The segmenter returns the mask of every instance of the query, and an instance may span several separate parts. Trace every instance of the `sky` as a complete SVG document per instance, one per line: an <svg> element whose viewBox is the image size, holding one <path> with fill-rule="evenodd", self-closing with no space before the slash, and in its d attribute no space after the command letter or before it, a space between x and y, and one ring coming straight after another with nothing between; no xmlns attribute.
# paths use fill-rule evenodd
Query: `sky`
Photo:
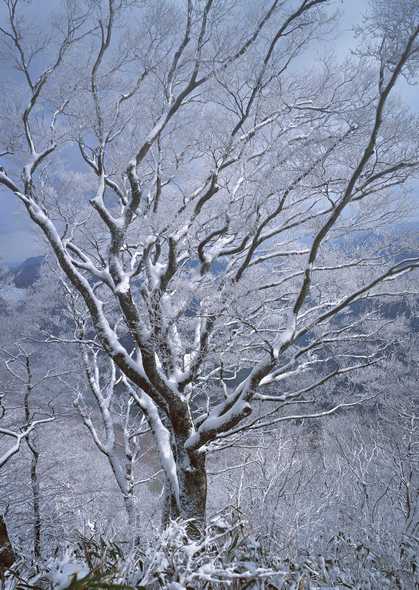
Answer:
<svg viewBox="0 0 419 590"><path fill-rule="evenodd" d="M23 206L18 203L13 195L0 188L0 262L17 263L29 257L38 255L46 250L46 246L36 227L29 221ZM333 38L319 46L313 55L321 52L332 53L338 57L343 57L348 50L354 45L352 27L358 23L368 4L367 0L342 0L336 3L343 16L338 24ZM419 112L419 87L412 87L405 84L400 90L405 101L409 104L411 108ZM33 0L33 7L42 5L45 0ZM4 17L0 10L0 20ZM0 63L0 69L5 66Z"/></svg>

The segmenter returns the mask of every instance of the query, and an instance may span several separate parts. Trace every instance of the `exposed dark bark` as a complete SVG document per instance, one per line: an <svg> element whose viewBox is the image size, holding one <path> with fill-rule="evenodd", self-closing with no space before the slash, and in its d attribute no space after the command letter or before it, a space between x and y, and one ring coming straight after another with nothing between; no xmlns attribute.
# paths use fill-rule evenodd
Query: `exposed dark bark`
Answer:
<svg viewBox="0 0 419 590"><path fill-rule="evenodd" d="M40 560L42 551L41 544L41 526L42 528L40 509L40 489L37 470L39 457L39 452L36 445L36 442L32 440L28 444L32 454L31 465L31 484L33 503L33 553L35 560Z"/></svg>
<svg viewBox="0 0 419 590"><path fill-rule="evenodd" d="M36 434L27 437L26 441L31 453L31 470L30 474L31 478L33 521L33 555L36 561L42 557L41 534L41 530L42 526L40 508L40 488L38 474L39 449ZM26 422L29 423L32 417L31 408L31 397L33 390L33 381L31 359L30 355L25 354L25 363L27 378L25 397L24 401L25 417Z"/></svg>
<svg viewBox="0 0 419 590"><path fill-rule="evenodd" d="M176 447L177 467L177 474L179 486L179 506L168 483L166 483L166 494L164 502L162 524L165 528L170 521L178 518L189 521L188 528L188 532L191 537L199 537L205 528L206 520L207 487L206 456L204 451L196 451L190 452L186 451L178 439Z"/></svg>
<svg viewBox="0 0 419 590"><path fill-rule="evenodd" d="M15 555L9 538L7 529L6 524L2 515L0 515L0 577L2 577L6 570L12 566L15 560Z"/></svg>

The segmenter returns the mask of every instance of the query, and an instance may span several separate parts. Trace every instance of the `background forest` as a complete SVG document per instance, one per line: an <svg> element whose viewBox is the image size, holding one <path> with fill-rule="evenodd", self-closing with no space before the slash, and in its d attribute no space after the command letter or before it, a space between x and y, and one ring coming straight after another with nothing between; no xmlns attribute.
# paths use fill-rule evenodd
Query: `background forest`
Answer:
<svg viewBox="0 0 419 590"><path fill-rule="evenodd" d="M368 401L321 418L285 420L281 425L245 434L238 441L216 448L209 456L210 495L208 509L216 535L225 534L226 554L218 553L218 579L235 579L228 571L232 554L237 559L236 570L252 574L252 564L288 574L266 576L272 587L291 588L302 580L323 587L414 587L417 573L417 551L419 512L418 487L418 412L417 296L404 296L381 307L382 322L390 327L389 351L377 365L335 383L323 391L323 407L329 407L342 389L361 393ZM109 460L95 437L104 443L107 437L104 418L87 378L80 347L70 342L74 329L73 316L67 311L62 289L47 261L38 256L10 270L3 266L1 280L1 425L18 433L35 420L53 420L40 426L22 442L18 454L1 467L1 508L17 560L17 571L32 561L49 564L50 572L46 579L54 587L68 587L75 572L88 573L84 561L91 550L99 579L137 582L145 572L134 569L131 577L119 569L130 554L132 540L127 509ZM125 395L116 393L110 404L115 441L115 453L121 465L131 464L136 541L149 558L160 535L160 509L164 484L158 457L147 429ZM175 529L175 542L166 541L151 577L158 580L161 568L170 580L174 573L192 579L191 589L202 581L191 576L202 563L187 564L184 554L174 568L162 557L182 548L182 535ZM138 434L132 459L127 457L126 438ZM2 437L2 450L10 447L10 438ZM414 283L408 282L405 289L414 291ZM239 587L244 587L245 578L239 578ZM416 227L404 227L408 235ZM291 405L287 417L296 414ZM36 567L32 573L37 588Z"/></svg>

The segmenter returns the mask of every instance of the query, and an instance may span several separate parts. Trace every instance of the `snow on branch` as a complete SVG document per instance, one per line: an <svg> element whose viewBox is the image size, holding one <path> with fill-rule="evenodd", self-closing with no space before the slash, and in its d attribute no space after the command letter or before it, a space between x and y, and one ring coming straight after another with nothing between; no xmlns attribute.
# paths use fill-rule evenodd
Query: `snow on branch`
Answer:
<svg viewBox="0 0 419 590"><path fill-rule="evenodd" d="M0 468L5 465L8 460L19 451L22 441L28 437L35 428L41 424L44 424L55 420L54 416L51 417L32 421L30 424L23 426L19 432L14 431L0 426L0 434L7 437L15 439L14 444L6 451L0 456Z"/></svg>

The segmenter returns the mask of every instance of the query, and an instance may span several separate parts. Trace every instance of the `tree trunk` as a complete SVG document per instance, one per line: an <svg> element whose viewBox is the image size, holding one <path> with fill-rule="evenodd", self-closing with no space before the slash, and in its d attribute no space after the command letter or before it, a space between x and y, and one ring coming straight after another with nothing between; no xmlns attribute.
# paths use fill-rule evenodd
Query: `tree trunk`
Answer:
<svg viewBox="0 0 419 590"><path fill-rule="evenodd" d="M135 527L136 513L134 499L134 490L130 483L132 471L132 465L131 460L127 461L125 454L118 454L115 447L109 451L104 453L107 459L114 475L118 487L122 495L127 518L128 527L130 531L133 531Z"/></svg>
<svg viewBox="0 0 419 590"><path fill-rule="evenodd" d="M124 505L127 516L127 520L128 526L130 532L135 530L136 519L134 499L132 493L128 493L123 495Z"/></svg>
<svg viewBox="0 0 419 590"><path fill-rule="evenodd" d="M6 526L4 519L2 515L0 515L0 577L2 577L6 570L12 566L15 560L15 556L11 545Z"/></svg>
<svg viewBox="0 0 419 590"><path fill-rule="evenodd" d="M33 555L36 562L40 559L42 555L41 536L41 529L42 525L41 521L40 504L40 487L38 473L39 449L37 437L36 433L26 438L26 442L30 451L32 456L31 461L31 481L32 499L33 521ZM31 406L31 398L34 387L32 373L31 355L26 354L25 358L25 362L27 378L26 389L24 401L25 417L26 422L29 423L32 417Z"/></svg>
<svg viewBox="0 0 419 590"><path fill-rule="evenodd" d="M39 456L39 452L31 441L30 448L32 453L31 468L31 484L33 500L33 516L34 520L33 525L33 533L34 537L33 544L33 552L35 560L39 560L42 556L41 537L41 525L42 527L40 509L40 489L37 468Z"/></svg>
<svg viewBox="0 0 419 590"><path fill-rule="evenodd" d="M162 523L164 528L173 520L179 518L190 521L188 528L189 535L192 537L200 537L205 528L206 518L207 484L206 461L206 456L204 451L186 452L181 441L176 445L177 470L177 474L179 486L179 505L168 481L165 483L166 494L164 502Z"/></svg>

